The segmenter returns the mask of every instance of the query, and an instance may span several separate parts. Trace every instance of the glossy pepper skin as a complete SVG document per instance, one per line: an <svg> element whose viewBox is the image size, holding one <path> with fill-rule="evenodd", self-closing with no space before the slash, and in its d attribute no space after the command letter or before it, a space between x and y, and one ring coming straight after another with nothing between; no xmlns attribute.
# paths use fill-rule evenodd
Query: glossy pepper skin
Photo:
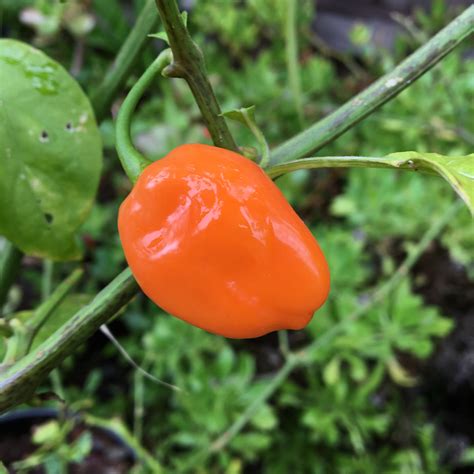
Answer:
<svg viewBox="0 0 474 474"><path fill-rule="evenodd" d="M147 296L167 312L207 331L232 338L252 338L280 329L301 329L308 323L317 309L325 302L329 291L329 270L324 256L313 236L285 199L280 191L259 166L239 154L209 145L194 144L180 146L146 168L121 206L118 219L119 233L126 258L138 283Z"/></svg>

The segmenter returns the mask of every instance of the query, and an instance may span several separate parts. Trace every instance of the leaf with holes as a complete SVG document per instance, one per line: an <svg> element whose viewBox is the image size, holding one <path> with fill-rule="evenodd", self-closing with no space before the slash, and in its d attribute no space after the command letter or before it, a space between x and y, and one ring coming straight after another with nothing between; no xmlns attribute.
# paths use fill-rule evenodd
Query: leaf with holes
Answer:
<svg viewBox="0 0 474 474"><path fill-rule="evenodd" d="M102 161L102 149L100 135L89 100L74 79L57 63L38 50L15 40L3 39L0 44L0 232L26 254L60 260L75 259L81 257L76 233L90 210L98 185Z"/></svg>

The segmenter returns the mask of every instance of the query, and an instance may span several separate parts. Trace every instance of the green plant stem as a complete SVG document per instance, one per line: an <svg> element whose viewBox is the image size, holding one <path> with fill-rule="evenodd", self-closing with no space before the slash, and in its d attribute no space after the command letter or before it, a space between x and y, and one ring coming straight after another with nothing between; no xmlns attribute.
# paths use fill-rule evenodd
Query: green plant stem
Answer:
<svg viewBox="0 0 474 474"><path fill-rule="evenodd" d="M287 162L269 167L266 171L271 178L275 179L287 173L303 169L332 168L384 168L401 169L415 171L422 171L429 174L433 174L430 170L422 168L415 167L413 161L409 159L401 159L389 156L385 157L344 156L330 156L328 157L311 157Z"/></svg>
<svg viewBox="0 0 474 474"><path fill-rule="evenodd" d="M41 298L44 302L50 295L52 291L53 281L54 265L53 261L48 259L44 259L42 263L43 267L41 282Z"/></svg>
<svg viewBox="0 0 474 474"><path fill-rule="evenodd" d="M285 363L271 380L262 392L253 401L230 428L214 442L212 444L209 449L210 452L215 452L220 450L229 443L232 438L239 433L242 429L252 418L257 412L261 406L276 390L286 379L297 365L299 360L294 356L290 354Z"/></svg>
<svg viewBox="0 0 474 474"><path fill-rule="evenodd" d="M311 363L315 352L332 342L337 335L379 303L398 287L402 280L406 277L413 266L419 259L433 240L438 236L460 208L460 203L456 202L448 208L447 212L438 219L428 230L416 246L409 254L394 274L374 292L365 304L361 306L352 314L340 321L305 348L295 353L290 353L285 363L273 377L267 386L261 393L226 431L214 441L208 449L199 453L195 458L200 460L215 452L221 450L227 446L230 442L246 425L257 412L260 407L272 396L292 372L296 368Z"/></svg>
<svg viewBox="0 0 474 474"><path fill-rule="evenodd" d="M147 1L136 21L126 40L121 47L112 65L106 74L102 82L99 86L92 94L91 98L94 110L98 121L102 120L106 114L119 89L129 76L132 69L152 30L158 24L158 16L154 2L154 0L147 0Z"/></svg>
<svg viewBox="0 0 474 474"><path fill-rule="evenodd" d="M138 442L141 442L143 435L143 420L145 412L144 405L144 398L145 390L144 377L142 373L138 371L134 371L134 382L133 386L134 390L134 399L133 422L133 433Z"/></svg>
<svg viewBox="0 0 474 474"><path fill-rule="evenodd" d="M290 89L293 97L300 126L304 127L304 115L301 88L301 78L298 54L297 7L297 0L287 0L287 10L285 30L286 52L287 69Z"/></svg>
<svg viewBox="0 0 474 474"><path fill-rule="evenodd" d="M173 52L173 64L165 70L166 76L183 78L188 84L193 94L213 141L216 146L229 149L235 151L239 150L230 132L224 119L221 115L221 110L218 103L211 85L208 79L203 55L200 49L192 40L181 16L175 0L156 0L156 5L158 9Z"/></svg>
<svg viewBox="0 0 474 474"><path fill-rule="evenodd" d="M7 299L10 288L14 281L18 273L23 255L23 253L7 240L1 255L0 266L0 316L2 316L2 309Z"/></svg>
<svg viewBox="0 0 474 474"><path fill-rule="evenodd" d="M420 48L396 67L395 69L378 80L369 87L324 119L274 149L271 158L272 163L279 163L299 158L319 149L326 145L373 112L380 106L397 95L415 80L432 67L451 51L465 38L474 31L474 6L470 6L466 10Z"/></svg>
<svg viewBox="0 0 474 474"><path fill-rule="evenodd" d="M268 143L263 133L256 123L252 116L249 113L248 109L242 108L240 110L247 126L250 130L258 142L261 153L261 159L259 165L264 169L269 163L270 155L270 151Z"/></svg>
<svg viewBox="0 0 474 474"><path fill-rule="evenodd" d="M124 440L126 444L136 451L138 458L146 465L148 469L146 472L150 472L154 474L159 474L165 471L159 462L145 449L137 438L133 434L129 432L125 425L119 419L114 419L110 420L96 417L91 415L86 415L85 419L88 424L92 426L96 426L104 428L116 433Z"/></svg>
<svg viewBox="0 0 474 474"><path fill-rule="evenodd" d="M302 169L359 167L374 168L387 168L417 171L433 175L439 175L446 179L454 190L465 202L470 211L474 214L474 205L473 182L468 166L464 164L465 168L454 173L449 168L456 169L456 158L460 162L471 160L471 156L452 158L428 153L424 155L414 152L390 154L384 157L363 157L351 156L317 157L306 158L284 163L267 168L266 172L271 178L275 179L286 173ZM445 159L446 163L441 162L440 158Z"/></svg>
<svg viewBox="0 0 474 474"><path fill-rule="evenodd" d="M279 330L278 333L279 349L282 355L286 358L290 352L290 346L289 342L288 331L286 330Z"/></svg>
<svg viewBox="0 0 474 474"><path fill-rule="evenodd" d="M48 374L54 368L66 357L72 353L93 333L103 324L107 322L113 315L131 300L137 291L138 287L131 273L130 269L126 269L119 275L88 304L79 311L65 324L34 350L8 368L0 377L0 414L18 404L26 401L33 395L37 386Z"/></svg>
<svg viewBox="0 0 474 474"><path fill-rule="evenodd" d="M157 74L161 72L171 62L171 52L168 48L160 54L139 79L135 84L124 101L118 113L116 125L116 148L123 167L127 175L134 184L144 168L148 166L151 162L138 152L132 143L131 132L131 119L134 112L139 101Z"/></svg>

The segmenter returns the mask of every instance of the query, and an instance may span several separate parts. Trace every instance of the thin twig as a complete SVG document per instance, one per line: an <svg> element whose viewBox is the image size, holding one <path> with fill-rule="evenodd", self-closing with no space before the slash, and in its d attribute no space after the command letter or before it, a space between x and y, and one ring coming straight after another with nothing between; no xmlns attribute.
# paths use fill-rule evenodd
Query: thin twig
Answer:
<svg viewBox="0 0 474 474"><path fill-rule="evenodd" d="M260 128L257 124L253 113L249 113L249 109L243 108L240 110L247 126L257 140L260 150L261 155L260 166L264 169L269 163L270 155L270 151L269 146L264 134Z"/></svg>
<svg viewBox="0 0 474 474"><path fill-rule="evenodd" d="M218 103L211 85L208 79L203 55L200 49L192 40L181 16L175 0L156 0L156 4L166 31L173 54L174 62L165 71L168 77L179 77L185 79L191 90L215 145L238 152L237 146L230 132L224 119L221 115L221 110Z"/></svg>
<svg viewBox="0 0 474 474"><path fill-rule="evenodd" d="M70 74L75 77L79 76L83 66L84 61L85 47L85 37L78 37L75 41L73 53L73 57L72 62L70 68Z"/></svg>
<svg viewBox="0 0 474 474"><path fill-rule="evenodd" d="M279 349L282 355L286 358L290 352L290 345L289 341L288 332L287 330L279 330L278 333Z"/></svg>
<svg viewBox="0 0 474 474"><path fill-rule="evenodd" d="M29 399L33 394L37 386L48 374L54 368L66 357L70 354L103 324L107 322L113 315L131 300L137 291L138 287L129 269L126 269L118 276L89 303L74 315L67 323L54 333L44 342L10 367L0 377L0 413L12 407Z"/></svg>
<svg viewBox="0 0 474 474"><path fill-rule="evenodd" d="M275 164L299 158L319 149L332 141L373 112L379 107L397 95L414 81L431 68L458 45L465 38L473 32L474 26L474 6L470 6L460 15L424 45L400 64L392 71L381 78L369 87L324 119L277 147L272 153L271 162Z"/></svg>
<svg viewBox="0 0 474 474"><path fill-rule="evenodd" d="M472 156L450 157L430 153L424 154L412 152L389 154L385 157L336 156L330 157L309 157L272 166L266 169L267 174L273 179L287 173L302 169L333 168L388 168L405 170L430 174L439 175L446 179L454 191L463 199L470 210L474 215L474 200L473 185L474 181L469 174L469 167L467 163L472 161ZM455 166L466 166L462 171L457 171Z"/></svg>
<svg viewBox="0 0 474 474"><path fill-rule="evenodd" d="M44 259L42 263L41 289L41 298L43 302L51 295L53 284L54 262L48 259Z"/></svg>
<svg viewBox="0 0 474 474"><path fill-rule="evenodd" d="M160 53L134 85L122 104L119 111L116 122L116 149L123 168L130 180L135 183L142 172L151 162L140 153L134 146L131 135L131 126L132 116L141 98L150 85L154 78L170 63L172 55L170 49L166 49Z"/></svg>

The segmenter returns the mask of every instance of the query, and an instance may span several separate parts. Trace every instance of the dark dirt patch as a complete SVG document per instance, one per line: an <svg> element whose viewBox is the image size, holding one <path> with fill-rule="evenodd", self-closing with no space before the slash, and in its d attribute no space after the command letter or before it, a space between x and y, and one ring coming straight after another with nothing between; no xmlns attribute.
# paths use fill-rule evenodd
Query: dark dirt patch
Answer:
<svg viewBox="0 0 474 474"><path fill-rule="evenodd" d="M438 443L443 461L449 463L457 462L463 450L474 442L474 284L470 281L464 268L451 260L447 250L436 242L423 256L413 270L415 281L419 282L415 289L424 299L427 304L438 306L445 315L453 318L455 323L453 331L439 343L437 350L421 369L422 383L420 393L424 400L429 414L438 427ZM465 471L456 469L455 473L472 472L472 467Z"/></svg>

